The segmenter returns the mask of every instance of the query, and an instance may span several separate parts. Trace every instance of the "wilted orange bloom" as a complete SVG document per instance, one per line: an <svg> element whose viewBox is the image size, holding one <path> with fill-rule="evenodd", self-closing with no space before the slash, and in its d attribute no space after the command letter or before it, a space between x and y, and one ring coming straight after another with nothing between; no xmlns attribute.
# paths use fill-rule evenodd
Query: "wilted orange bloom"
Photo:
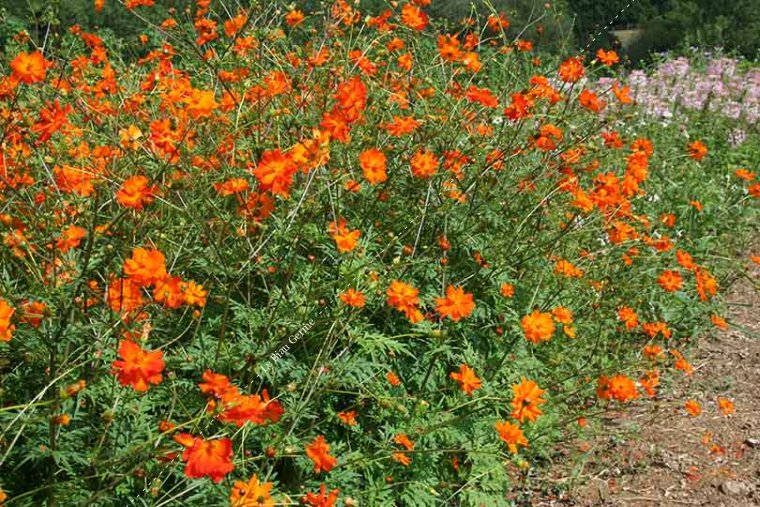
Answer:
<svg viewBox="0 0 760 507"><path fill-rule="evenodd" d="M430 151L424 149L420 149L411 157L411 171L414 176L422 178L429 178L435 174L440 163L437 157Z"/></svg>
<svg viewBox="0 0 760 507"><path fill-rule="evenodd" d="M254 169L253 173L257 180L261 189L286 198L289 197L289 189L293 182L293 175L297 172L297 167L289 154L284 154L278 149L273 150L268 150L263 153L259 162Z"/></svg>
<svg viewBox="0 0 760 507"><path fill-rule="evenodd" d="M37 51L30 53L26 53L22 52L15 56L10 65L13 77L19 81L26 84L33 84L39 82L44 81L46 74L46 70L49 64L44 58L41 52Z"/></svg>
<svg viewBox="0 0 760 507"><path fill-rule="evenodd" d="M442 318L449 317L455 322L470 315L475 307L472 293L466 293L463 288L449 285L446 290L446 297L442 298L439 297L435 298L436 309Z"/></svg>
<svg viewBox="0 0 760 507"><path fill-rule="evenodd" d="M539 343L543 341L547 341L551 338L555 331L555 325L551 313L535 311L523 317L521 321L521 325L525 336L527 340L533 343Z"/></svg>
<svg viewBox="0 0 760 507"><path fill-rule="evenodd" d="M255 473L248 482L240 481L235 481L230 493L230 507L275 507L275 500L271 498L271 490L275 484L268 482L260 483Z"/></svg>
<svg viewBox="0 0 760 507"><path fill-rule="evenodd" d="M391 385L396 387L401 385L401 381L397 375L394 372L390 371L386 373L386 378Z"/></svg>
<svg viewBox="0 0 760 507"><path fill-rule="evenodd" d="M475 374L474 370L462 363L460 366L459 372L451 372L450 377L458 383L462 391L470 397L474 391L481 388L481 380Z"/></svg>
<svg viewBox="0 0 760 507"><path fill-rule="evenodd" d="M558 73L561 80L568 83L573 83L579 80L584 76L585 72L581 57L576 57L574 58L570 58L566 60L560 65Z"/></svg>
<svg viewBox="0 0 760 507"><path fill-rule="evenodd" d="M733 402L726 398L718 397L717 402L719 408L723 414L727 416L735 413L735 407Z"/></svg>
<svg viewBox="0 0 760 507"><path fill-rule="evenodd" d="M0 341L9 342L16 327L10 322L15 310L6 300L0 298Z"/></svg>
<svg viewBox="0 0 760 507"><path fill-rule="evenodd" d="M515 455L518 451L518 446L528 447L528 441L519 425L513 424L506 421L496 422L495 427L502 441L506 443L511 453Z"/></svg>
<svg viewBox="0 0 760 507"><path fill-rule="evenodd" d="M670 292L674 292L682 288L683 282L681 275L677 271L669 270L664 270L658 278L657 282L665 291Z"/></svg>
<svg viewBox="0 0 760 507"><path fill-rule="evenodd" d="M418 307L419 303L419 290L407 284L397 280L393 280L386 291L387 299L387 304L395 309L404 313L409 320L413 323L421 321L423 316Z"/></svg>
<svg viewBox="0 0 760 507"><path fill-rule="evenodd" d="M143 287L146 287L157 283L167 276L165 261L165 256L158 250L139 247L133 250L131 258L124 261L124 274L129 277L131 281Z"/></svg>
<svg viewBox="0 0 760 507"><path fill-rule="evenodd" d="M233 449L231 440L227 438L208 440L185 433L178 433L173 439L185 447L181 458L186 463L184 473L187 477L193 479L207 477L211 478L213 482L218 483L235 468L232 462Z"/></svg>
<svg viewBox="0 0 760 507"><path fill-rule="evenodd" d="M306 495L301 498L301 503L310 507L336 507L337 502L340 491L337 489L332 490L328 495L327 491L327 487L324 483L321 484L319 493L308 492Z"/></svg>
<svg viewBox="0 0 760 507"><path fill-rule="evenodd" d="M153 197L158 191L158 187L149 185L149 181L147 177L139 175L126 179L116 194L116 199L118 203L125 207L139 210L153 201Z"/></svg>
<svg viewBox="0 0 760 507"><path fill-rule="evenodd" d="M350 252L355 249L359 238L362 233L358 230L349 230L346 224L346 220L343 218L339 218L338 222L331 223L328 228L330 234L336 243L337 248L339 253L345 253Z"/></svg>
<svg viewBox="0 0 760 507"><path fill-rule="evenodd" d="M607 66L612 66L620 61L618 54L613 50L606 50L599 48L596 53L596 58L603 64Z"/></svg>
<svg viewBox="0 0 760 507"><path fill-rule="evenodd" d="M699 161L705 157L708 153L708 149L706 145L698 140L696 140L688 145L688 155L695 160Z"/></svg>
<svg viewBox="0 0 760 507"><path fill-rule="evenodd" d="M622 374L617 374L610 378L605 375L599 378L597 382L597 395L600 399L605 400L613 399L623 403L638 398L639 395L634 381Z"/></svg>
<svg viewBox="0 0 760 507"><path fill-rule="evenodd" d="M112 361L113 371L121 385L131 385L136 391L141 392L147 391L150 384L161 384L164 367L163 352L159 350L155 351L142 350L139 345L130 340L120 340L118 354L121 359Z"/></svg>
<svg viewBox="0 0 760 507"><path fill-rule="evenodd" d="M543 413L539 407L547 401L540 397L546 392L533 381L523 378L521 383L512 385L514 397L511 403L512 409L511 416L522 423L526 420L530 421L534 421Z"/></svg>
<svg viewBox="0 0 760 507"><path fill-rule="evenodd" d="M365 177L372 185L381 183L387 180L387 157L382 151L373 148L363 151L359 156L359 161Z"/></svg>
<svg viewBox="0 0 760 507"><path fill-rule="evenodd" d="M337 417L344 423L349 426L353 426L357 424L356 417L357 413L352 410L347 411L342 411L337 413Z"/></svg>
<svg viewBox="0 0 760 507"><path fill-rule="evenodd" d="M314 464L314 470L316 473L325 472L329 472L337 463L337 458L329 454L330 445L325 440L324 436L320 435L315 438L306 448L306 455Z"/></svg>
<svg viewBox="0 0 760 507"><path fill-rule="evenodd" d="M700 403L695 400L687 400L684 405L684 409L692 416L696 417L700 415L702 411Z"/></svg>

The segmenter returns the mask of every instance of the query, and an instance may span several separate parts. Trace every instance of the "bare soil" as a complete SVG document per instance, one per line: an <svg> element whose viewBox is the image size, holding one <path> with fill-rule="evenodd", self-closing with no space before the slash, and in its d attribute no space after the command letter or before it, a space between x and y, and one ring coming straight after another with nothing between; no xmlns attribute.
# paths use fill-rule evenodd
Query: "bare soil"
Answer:
<svg viewBox="0 0 760 507"><path fill-rule="evenodd" d="M729 329L701 339L690 356L695 369L692 376L679 375L672 385L663 389L658 401L637 404L630 410L606 416L604 425L583 441L574 442L573 449L541 478L552 486L537 488L524 504L536 506L587 506L604 505L634 507L672 507L691 506L739 507L760 506L760 266L751 262L746 276L733 285L727 298ZM718 395L733 400L736 412L728 416L722 414L717 405ZM683 407L686 399L695 399L702 404L702 414L696 417L688 415Z"/></svg>

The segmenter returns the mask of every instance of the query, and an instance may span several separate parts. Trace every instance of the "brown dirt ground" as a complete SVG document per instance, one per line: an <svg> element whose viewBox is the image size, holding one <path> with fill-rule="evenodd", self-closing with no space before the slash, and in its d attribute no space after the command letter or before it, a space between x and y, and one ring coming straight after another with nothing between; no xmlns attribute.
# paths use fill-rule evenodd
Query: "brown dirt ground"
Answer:
<svg viewBox="0 0 760 507"><path fill-rule="evenodd" d="M694 506L739 507L760 506L760 266L751 263L747 275L733 285L727 298L729 329L700 340L694 352L690 355L695 371L691 377L681 376L669 387L663 389L658 402L637 404L633 409L606 417L603 426L585 441L579 441L543 476L552 486L537 488L525 504L535 506L584 506L669 507ZM716 400L719 395L735 401L736 413L727 417L719 411ZM702 414L697 417L688 416L683 408L684 401L691 398L702 403Z"/></svg>

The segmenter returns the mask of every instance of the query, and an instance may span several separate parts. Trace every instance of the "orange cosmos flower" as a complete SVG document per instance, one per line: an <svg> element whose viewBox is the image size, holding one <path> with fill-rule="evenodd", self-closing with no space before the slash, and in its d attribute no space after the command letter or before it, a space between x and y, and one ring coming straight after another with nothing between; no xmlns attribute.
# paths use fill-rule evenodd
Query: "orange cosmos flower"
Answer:
<svg viewBox="0 0 760 507"><path fill-rule="evenodd" d="M518 446L528 447L528 441L519 425L504 421L495 423L495 428L499 435L502 441L506 443L511 453L515 455L518 451Z"/></svg>
<svg viewBox="0 0 760 507"><path fill-rule="evenodd" d="M311 459L314 464L314 470L316 473L325 472L329 472L337 463L337 459L328 453L330 446L325 440L324 436L320 435L315 438L306 448L306 454L310 460Z"/></svg>
<svg viewBox="0 0 760 507"><path fill-rule="evenodd" d="M131 258L124 261L123 271L125 275L129 277L131 281L136 283L141 286L146 287L154 284L160 281L167 276L165 261L165 256L158 250L138 247L133 250Z"/></svg>
<svg viewBox="0 0 760 507"><path fill-rule="evenodd" d="M706 145L698 140L696 140L688 145L688 155L695 160L699 161L705 157L708 153L708 149Z"/></svg>
<svg viewBox="0 0 760 507"><path fill-rule="evenodd" d="M573 314L571 309L561 306L560 306L552 309L551 313L555 320L560 323L568 325L573 323Z"/></svg>
<svg viewBox="0 0 760 507"><path fill-rule="evenodd" d="M550 313L535 311L523 317L521 321L521 325L527 340L533 343L539 343L543 341L547 341L551 338L555 331L555 326Z"/></svg>
<svg viewBox="0 0 760 507"><path fill-rule="evenodd" d="M581 58L577 57L573 58L570 58L566 60L560 65L558 73L561 80L567 83L573 83L579 80L584 76L585 71Z"/></svg>
<svg viewBox="0 0 760 507"><path fill-rule="evenodd" d="M359 156L359 161L365 177L372 185L383 182L387 180L387 157L382 151L373 148L363 151Z"/></svg>
<svg viewBox="0 0 760 507"><path fill-rule="evenodd" d="M408 466L411 462L411 458L404 453L402 452L395 452L391 454L391 458L398 462L404 466Z"/></svg>
<svg viewBox="0 0 760 507"><path fill-rule="evenodd" d="M352 410L348 411L342 411L337 413L337 417L344 423L349 426L353 426L357 424L356 417L357 413Z"/></svg>
<svg viewBox="0 0 760 507"><path fill-rule="evenodd" d="M364 294L352 288L350 288L345 291L339 295L339 299L345 304L349 306L360 308L365 307L365 298Z"/></svg>
<svg viewBox="0 0 760 507"><path fill-rule="evenodd" d="M86 235L86 229L73 225L71 225L62 231L61 235L56 242L56 248L62 252L66 252L79 246L82 240Z"/></svg>
<svg viewBox="0 0 760 507"><path fill-rule="evenodd" d="M130 340L120 340L118 354L122 359L112 361L113 371L121 385L131 385L136 391L141 392L147 391L150 384L158 385L162 380L162 373L165 365L162 351L149 351L141 349L139 345Z"/></svg>
<svg viewBox="0 0 760 507"><path fill-rule="evenodd" d="M502 296L506 298L512 298L514 295L514 289L515 291L513 284L504 282L500 286L499 291Z"/></svg>
<svg viewBox="0 0 760 507"><path fill-rule="evenodd" d="M336 243L337 248L340 253L344 253L351 252L356 246L361 233L359 230L349 230L346 225L346 220L341 217L337 223L334 222L329 225L328 229L330 234Z"/></svg>
<svg viewBox="0 0 760 507"><path fill-rule="evenodd" d="M674 292L682 288L683 282L681 275L677 271L669 270L665 270L658 278L657 283L667 292Z"/></svg>
<svg viewBox="0 0 760 507"><path fill-rule="evenodd" d="M499 104L498 100L488 88L479 88L473 85L471 85L465 93L465 97L471 102L476 102L487 108L496 108Z"/></svg>
<svg viewBox="0 0 760 507"><path fill-rule="evenodd" d="M415 30L423 30L428 24L429 20L427 15L417 7L411 4L407 4L402 7L401 16L401 20L404 25Z"/></svg>
<svg viewBox="0 0 760 507"><path fill-rule="evenodd" d="M722 413L727 416L733 414L735 411L735 407L733 402L726 398L718 397L717 400L718 406Z"/></svg>
<svg viewBox="0 0 760 507"><path fill-rule="evenodd" d="M234 469L232 461L232 441L228 438L208 440L185 433L180 433L174 436L174 440L186 447L181 459L186 462L184 472L187 477L193 479L207 477L211 478L213 482L218 483L222 481L224 477Z"/></svg>
<svg viewBox="0 0 760 507"><path fill-rule="evenodd" d="M13 77L19 81L26 84L33 84L39 82L44 81L46 74L46 69L49 64L44 58L41 52L36 51L31 53L20 52L11 62L10 65Z"/></svg>
<svg viewBox="0 0 760 507"><path fill-rule="evenodd" d="M420 149L411 157L411 171L414 176L421 178L429 178L435 174L439 165L439 160L433 153L425 149Z"/></svg>
<svg viewBox="0 0 760 507"><path fill-rule="evenodd" d="M724 330L728 329L728 324L726 320L720 316L716 314L712 314L710 317L711 321L715 327L720 328L718 329Z"/></svg>
<svg viewBox="0 0 760 507"><path fill-rule="evenodd" d="M109 306L114 312L130 312L140 308L143 304L143 294L140 285L128 278L119 278L111 281L108 288L106 299Z"/></svg>
<svg viewBox="0 0 760 507"><path fill-rule="evenodd" d="M622 307L617 311L618 319L625 323L626 329L631 330L636 328L639 325L637 313L632 309L628 307Z"/></svg>
<svg viewBox="0 0 760 507"><path fill-rule="evenodd" d="M21 321L28 324L37 329L46 315L46 304L41 302L25 302L22 308L22 314ZM2 305L0 302L0 331L3 327L4 322L2 308L1 310ZM7 325L7 320L5 322Z"/></svg>
<svg viewBox="0 0 760 507"><path fill-rule="evenodd" d="M435 298L436 305L436 309L442 318L448 317L457 322L463 318L469 316L475 308L475 304L471 293L466 293L463 288L449 285L446 290L446 298Z"/></svg>
<svg viewBox="0 0 760 507"><path fill-rule="evenodd" d="M620 61L618 54L613 50L609 50L607 51L601 48L599 48L596 53L596 58L603 64L607 66L612 66Z"/></svg>
<svg viewBox="0 0 760 507"><path fill-rule="evenodd" d="M511 404L513 409L511 415L515 419L522 423L526 420L534 421L543 413L539 407L547 401L540 397L546 392L533 381L523 378L520 384L516 384L512 386L514 398Z"/></svg>
<svg viewBox="0 0 760 507"><path fill-rule="evenodd" d="M260 483L255 473L248 482L236 481L231 491L230 500L231 507L273 507L276 505L275 500L271 498L271 490L274 485L270 482Z"/></svg>
<svg viewBox="0 0 760 507"><path fill-rule="evenodd" d="M716 295L718 288L717 280L705 269L701 268L697 268L695 271L696 283L696 287L700 300L707 301L712 296Z"/></svg>
<svg viewBox="0 0 760 507"><path fill-rule="evenodd" d="M419 290L398 280L393 280L386 292L388 305L404 313L407 317L413 323L421 321L423 316L418 307L419 303L419 297L418 299Z"/></svg>
<svg viewBox="0 0 760 507"><path fill-rule="evenodd" d="M414 449L415 443L409 439L407 435L403 433L395 435L393 440L396 444L400 445L410 451Z"/></svg>
<svg viewBox="0 0 760 507"><path fill-rule="evenodd" d="M390 371L386 373L386 378L391 385L395 387L396 387L401 385L401 381L397 375L394 372Z"/></svg>
<svg viewBox="0 0 760 507"><path fill-rule="evenodd" d="M254 169L253 173L257 180L261 189L286 198L289 197L289 189L293 182L293 176L297 171L297 167L289 153L284 154L278 149L273 150L268 150L263 153L259 162Z"/></svg>
<svg viewBox="0 0 760 507"><path fill-rule="evenodd" d="M11 340L15 327L10 321L16 310L4 299L0 299L0 341L7 342Z"/></svg>
<svg viewBox="0 0 760 507"><path fill-rule="evenodd" d="M207 291L203 287L203 286L193 281L189 281L181 285L184 303L188 305L192 305L200 307L204 307L206 303Z"/></svg>
<svg viewBox="0 0 760 507"><path fill-rule="evenodd" d="M125 207L138 210L142 209L144 205L150 204L153 200L153 196L158 192L158 187L154 185L150 187L148 178L139 174L138 176L133 176L125 180L118 192L116 194L116 199L118 203Z"/></svg>
<svg viewBox="0 0 760 507"><path fill-rule="evenodd" d="M451 372L450 377L458 383L461 390L469 396L471 396L474 391L481 388L481 380L475 374L474 370L465 364L461 364L458 372Z"/></svg>
<svg viewBox="0 0 760 507"><path fill-rule="evenodd" d="M607 400L614 399L620 402L627 402L638 397L638 392L636 388L636 383L625 375L619 374L610 378L603 376L598 379L597 384L597 395L600 399Z"/></svg>
<svg viewBox="0 0 760 507"><path fill-rule="evenodd" d="M663 356L663 349L658 345L654 344L650 344L645 346L642 351L644 356L651 361L654 361Z"/></svg>
<svg viewBox="0 0 760 507"><path fill-rule="evenodd" d="M589 90L583 90L580 94L578 98L580 105L584 108L594 112L599 112L603 110L606 106L606 102L600 99L597 94Z"/></svg>
<svg viewBox="0 0 760 507"><path fill-rule="evenodd" d="M307 506L314 507L335 507L337 502L340 491L337 489L333 490L328 494L326 489L326 485L324 483L320 485L319 494L310 492L306 493L306 495L301 498L301 503Z"/></svg>
<svg viewBox="0 0 760 507"><path fill-rule="evenodd" d="M695 400L687 400L684 405L684 408L691 416L696 417L700 415L702 411L700 403Z"/></svg>
<svg viewBox="0 0 760 507"><path fill-rule="evenodd" d="M563 276L570 278L582 278L584 275L584 271L565 259L560 259L555 262L554 272Z"/></svg>
<svg viewBox="0 0 760 507"><path fill-rule="evenodd" d="M285 22L292 28L294 28L301 24L304 21L305 17L304 13L301 10L295 9L288 13L285 17Z"/></svg>

